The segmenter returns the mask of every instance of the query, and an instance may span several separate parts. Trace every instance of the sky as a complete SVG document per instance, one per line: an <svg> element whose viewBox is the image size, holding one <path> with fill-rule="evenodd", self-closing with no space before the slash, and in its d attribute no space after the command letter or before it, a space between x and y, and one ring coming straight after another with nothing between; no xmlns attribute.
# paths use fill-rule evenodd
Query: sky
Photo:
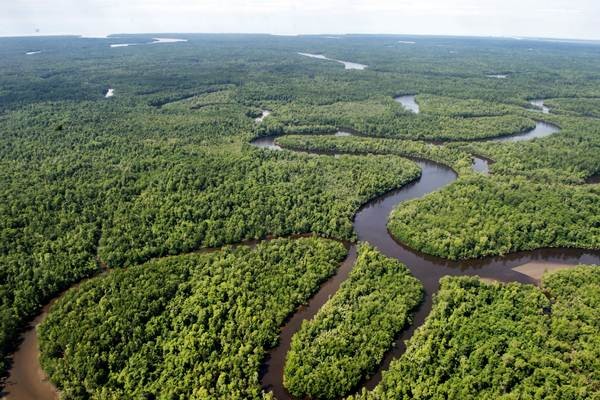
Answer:
<svg viewBox="0 0 600 400"><path fill-rule="evenodd" d="M206 33L342 34L347 33L368 33L540 37L586 39L600 39L600 0L0 0L0 36L71 34L94 36L119 33L193 32Z"/></svg>

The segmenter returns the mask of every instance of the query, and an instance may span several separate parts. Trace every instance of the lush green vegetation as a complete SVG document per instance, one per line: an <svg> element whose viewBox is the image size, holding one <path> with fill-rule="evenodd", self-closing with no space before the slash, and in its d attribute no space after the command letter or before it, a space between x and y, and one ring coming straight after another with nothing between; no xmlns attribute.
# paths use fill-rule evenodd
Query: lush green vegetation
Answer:
<svg viewBox="0 0 600 400"><path fill-rule="evenodd" d="M417 95L416 100L420 107L420 111L425 114L434 114L454 117L471 118L489 116L500 116L512 113L519 113L523 111L519 106L476 99L460 99L448 97L429 95Z"/></svg>
<svg viewBox="0 0 600 400"><path fill-rule="evenodd" d="M186 252L201 246L214 246L273 235L286 235L294 233L313 232L340 239L352 239L354 235L352 228L352 218L358 207L369 199L414 179L420 174L415 163L395 157L364 157L346 156L338 158L323 156L311 156L264 150L234 157L222 155L203 155L199 161L188 166L177 166L153 182L131 201L116 205L110 223L105 223L99 249L100 257L111 265L132 265L153 256Z"/></svg>
<svg viewBox="0 0 600 400"><path fill-rule="evenodd" d="M491 179L475 175L458 181L444 190L433 195L403 204L391 214L388 227L392 234L411 247L450 259L461 259L503 254L520 250L526 250L544 247L574 247L596 249L600 247L600 186L585 187L539 184L520 178L501 178Z"/></svg>
<svg viewBox="0 0 600 400"><path fill-rule="evenodd" d="M364 378L369 376L381 361L385 351L391 347L395 335L410 322L410 312L420 303L423 293L422 285L399 261L385 257L372 247L363 243L359 248L357 260L349 278L311 321L304 321L300 329L294 336L286 360L284 375L284 384L293 395L299 398L335 399L345 395Z"/></svg>
<svg viewBox="0 0 600 400"><path fill-rule="evenodd" d="M306 136L288 135L276 139L277 143L285 148L308 151L359 154L393 154L402 156L426 158L446 165L463 174L468 174L472 172L472 158L468 153L450 148L446 146L430 144L425 142L388 139L365 138L356 136L336 137L320 135Z"/></svg>
<svg viewBox="0 0 600 400"><path fill-rule="evenodd" d="M117 270L87 282L69 292L54 306L51 314L39 329L43 367L62 392L64 398L153 398L246 399L263 397L257 376L266 349L276 342L279 327L287 315L312 294L320 282L333 273L347 252L340 242L316 238L295 239L282 239L260 244L254 249L248 247L228 248L216 252L164 258L124 270Z"/></svg>
<svg viewBox="0 0 600 400"><path fill-rule="evenodd" d="M92 40L68 37L1 38L0 47L0 371L4 373L19 332L45 302L72 284L99 272L99 264L106 263L111 267L132 266L156 257L265 236L310 232L341 239L354 239L350 221L359 204L418 175L415 165L395 157L319 157L257 150L246 143L253 137L267 134L332 132L339 127L352 127L371 136L384 136L389 139L352 138L329 144L330 138L281 138L300 147L317 146L350 152L425 156L446 163L465 176L470 161L467 153L480 153L496 160L489 178L471 178L426 199L413 222L416 244L428 251L462 257L494 252L490 243L476 246L484 235L495 234L501 252L547 244L597 247L597 186L571 187L600 171L599 126L594 113L594 99L600 98L600 82L596 78L600 57L597 45L468 38L413 38L415 46L400 45L397 36L348 36L336 41L317 36L289 38L260 35L186 35L187 43L110 48L111 43L152 41L146 34ZM452 141L511 133L529 128L538 117L561 125L562 134L530 143L455 143L440 147L393 139L445 138ZM341 65L298 56L300 50L370 65L366 71L345 71ZM423 114L411 115L392 99L395 95L416 93ZM544 115L525 110L531 98L546 98L558 115ZM453 244L438 247L434 225L453 234ZM258 126L253 120L262 108L274 112ZM508 219L507 229L496 235L491 227L503 230L505 216L514 212L524 220ZM473 219L482 221L477 230L458 230ZM428 205L440 204L452 214L449 218ZM485 75L501 72L511 75L506 79L491 79ZM104 98L109 87L115 89L113 98ZM521 228L536 229L529 239ZM478 202L500 196L488 206ZM42 52L28 57L25 52L36 50Z"/></svg>
<svg viewBox="0 0 600 400"><path fill-rule="evenodd" d="M503 136L526 131L535 127L535 121L520 115L488 115L466 118L456 116L451 113L441 114L414 114L406 110L391 98L369 100L362 102L341 102L325 105L312 105L291 103L284 106L275 107L272 122L281 124L284 132L293 132L296 125L305 126L322 126L347 127L357 130L365 135L403 139L457 140L478 139L497 136ZM469 106L471 102L463 101L460 105ZM473 111L478 112L476 107Z"/></svg>
<svg viewBox="0 0 600 400"><path fill-rule="evenodd" d="M553 113L579 115L589 117L600 118L600 98L553 98L545 101L545 105L551 108Z"/></svg>
<svg viewBox="0 0 600 400"><path fill-rule="evenodd" d="M598 372L600 368L600 321L597 310L600 305L600 267L580 267L573 270L557 272L544 277L542 290L530 285L512 284L485 284L475 277L443 278L432 311L425 323L413 336L403 357L393 362L374 391L361 393L353 399L512 399L518 398L545 399L594 399L600 395Z"/></svg>
<svg viewBox="0 0 600 400"><path fill-rule="evenodd" d="M484 155L496 161L491 167L491 172L496 175L522 176L537 182L560 182L574 184L581 184L588 177L600 172L600 121L587 118L577 118L551 115L544 118L561 126L561 132L548 137L527 142L503 143L502 144L481 142L466 144L455 144L451 145L468 152L473 152Z"/></svg>
<svg viewBox="0 0 600 400"><path fill-rule="evenodd" d="M251 131L253 122L246 114L247 107L233 104L207 107L192 112L174 110L165 105L160 111L149 106L125 107L112 99L104 103L42 104L8 114L1 123L3 127L2 141L0 222L1 252L0 344L4 354L10 350L19 328L51 297L80 279L98 271L97 256L112 268L147 261L150 257L187 252L205 246L214 246L273 235L312 232L341 239L351 239L353 235L351 221L356 209L368 199L415 178L420 171L413 163L397 158L319 157L257 150L245 145L246 137L239 134Z"/></svg>

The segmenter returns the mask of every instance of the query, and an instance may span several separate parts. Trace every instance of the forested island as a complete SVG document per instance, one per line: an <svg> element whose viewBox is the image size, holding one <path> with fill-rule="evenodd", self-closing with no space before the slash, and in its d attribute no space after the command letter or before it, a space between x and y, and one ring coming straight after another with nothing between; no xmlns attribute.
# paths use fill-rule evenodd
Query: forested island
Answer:
<svg viewBox="0 0 600 400"><path fill-rule="evenodd" d="M20 362L21 336L46 304L54 299L29 352L39 354L43 371L56 390L34 396L43 399L133 398L256 399L388 399L551 398L587 399L599 397L600 345L600 185L600 45L591 42L567 43L528 40L380 35L302 36L179 34L157 46L150 35L121 35L104 38L52 37L0 38L0 367L5 395L18 397L38 366ZM517 267L541 262L542 280ZM409 95L419 107L415 113L394 99ZM538 138L536 130L541 125L551 128Z"/></svg>

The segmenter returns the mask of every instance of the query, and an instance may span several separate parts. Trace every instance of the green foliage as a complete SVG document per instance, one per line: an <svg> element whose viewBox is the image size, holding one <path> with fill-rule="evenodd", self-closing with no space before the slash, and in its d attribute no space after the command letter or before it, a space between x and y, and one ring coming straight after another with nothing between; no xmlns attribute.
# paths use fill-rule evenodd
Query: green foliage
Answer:
<svg viewBox="0 0 600 400"><path fill-rule="evenodd" d="M538 184L519 178L500 178L492 179L474 175L458 181L441 191L421 199L402 204L391 214L388 227L392 235L411 247L425 252L454 260L504 254L521 250L529 250L544 247L574 247L595 249L600 247L600 188L575 186Z"/></svg>
<svg viewBox="0 0 600 400"><path fill-rule="evenodd" d="M545 101L545 105L551 108L552 111L560 114L570 114L596 118L600 118L600 98L553 98Z"/></svg>
<svg viewBox="0 0 600 400"><path fill-rule="evenodd" d="M476 99L465 99L428 95L417 95L416 100L420 107L420 111L425 114L434 114L445 115L455 117L470 118L488 116L497 116L506 115L510 113L518 113L522 110L518 107L500 103L487 101Z"/></svg>
<svg viewBox="0 0 600 400"><path fill-rule="evenodd" d="M588 177L600 172L600 123L596 120L579 118L550 116L550 121L560 124L561 132L542 139L537 139L529 142L501 143L503 144L481 142L457 146L465 151L483 154L496 161L491 167L492 173L511 176L518 175L537 181L548 182L559 182L580 184Z"/></svg>
<svg viewBox="0 0 600 400"><path fill-rule="evenodd" d="M561 125L562 134L531 143L507 144L454 144L439 148L413 142L345 140L339 143L349 151L383 153L382 147L389 147L392 154L428 156L452 166L463 175L470 163L465 151L485 154L498 161L491 167L495 175L517 175L536 184L515 202L482 209L482 220L503 230L503 216L533 200L537 208L518 214L527 219L543 215L542 224L556 220L566 206L555 205L566 198L570 219L563 221L569 240L523 239L523 232L508 229L502 242L597 245L597 188L569 188L555 183L578 183L600 171L599 133L594 110L600 89L597 46L585 44L578 45L497 39L418 37L416 46L399 45L397 36L347 36L339 41L316 36L289 38L260 35L184 35L188 42L169 45L146 45L153 39L146 35L122 35L105 39L66 37L0 38L0 298L0 371L5 372L7 358L24 326L48 300L75 282L98 272L98 264L107 261L114 267L142 262L156 256L268 235L312 231L338 238L352 238L351 218L360 203L418 176L414 165L393 157L315 157L255 150L245 143L253 136L288 133L330 133L338 127L352 127L370 135L407 139L442 138L456 140L494 136L528 129L538 117ZM366 71L345 71L340 64L301 57L296 52L325 53L328 57L369 64ZM424 113L412 116L393 100L394 95L416 92ZM559 115L544 115L524 110L530 98L546 98ZM439 194L458 218L479 216L459 207L462 199ZM504 193L505 181L490 177L493 194ZM274 112L259 125L253 121L263 108ZM456 243L456 254L469 254L471 243ZM109 45L126 41L140 46L110 49ZM486 74L508 72L508 79L486 78ZM420 228L416 219L415 232L430 232L427 223ZM524 220L543 234L553 231ZM103 98L108 88L114 88L114 98ZM30 57L24 54L35 49L43 52ZM467 196L475 201L488 195ZM479 208L466 201L472 211Z"/></svg>
<svg viewBox="0 0 600 400"><path fill-rule="evenodd" d="M389 349L396 334L410 322L410 312L420 303L423 293L422 284L411 275L407 268L396 260L385 257L372 247L363 243L359 248L357 260L349 278L336 293L319 311L313 320L303 322L302 327L294 336L286 360L283 382L292 395L302 398L336 399L346 394L364 378L369 376L381 361L385 351Z"/></svg>
<svg viewBox="0 0 600 400"><path fill-rule="evenodd" d="M145 105L129 105L111 101L107 102L57 103L34 105L10 113L2 120L0 190L0 345L3 356L9 353L22 326L52 297L75 282L98 271L97 256L112 268L135 264L156 256L188 252L204 246L214 246L273 235L313 232L342 239L353 238L352 218L357 208L369 199L418 177L419 170L413 163L399 158L317 157L257 150L243 144L254 123L246 114L249 108L238 104L208 106L197 110L181 109L174 103L158 108Z"/></svg>
<svg viewBox="0 0 600 400"><path fill-rule="evenodd" d="M287 315L308 299L322 281L332 274L346 254L344 246L338 242L317 238L283 239L262 243L253 249L248 247L228 248L216 252L164 258L124 270L116 270L86 282L69 292L55 304L46 320L39 328L42 363L50 378L60 388L64 398L138 398L259 399L263 395L258 379L259 367L265 355L265 349L276 342L279 327Z"/></svg>
<svg viewBox="0 0 600 400"><path fill-rule="evenodd" d="M348 102L323 105L290 104L280 107L273 108L274 112L272 118L286 127L286 131L293 131L295 125L306 125L348 127L356 130L367 136L389 137L399 139L438 140L467 140L509 135L526 131L535 127L535 122L527 117L516 115L487 115L468 118L458 117L452 113L442 114L414 114L407 111L391 98L359 102ZM457 106L470 106L469 102L463 102ZM437 98L427 97L430 102L434 103Z"/></svg>
<svg viewBox="0 0 600 400"><path fill-rule="evenodd" d="M214 155L206 154L184 166L174 166L167 169L130 201L115 205L112 220L104 224L98 254L111 265L132 265L154 256L187 252L202 246L214 246L273 235L313 232L340 239L353 239L352 218L358 207L369 199L415 179L420 173L415 163L395 157L315 156L253 149L246 154L233 157L222 154Z"/></svg>
<svg viewBox="0 0 600 400"><path fill-rule="evenodd" d="M514 115L465 118L452 118L445 116L428 116L421 113L410 118L396 119L385 121L381 121L376 125L367 123L363 126L359 126L358 130L369 135L389 137L402 139L435 140L455 141L460 140L473 140L504 136L521 133L534 128L536 123L532 120L524 117Z"/></svg>
<svg viewBox="0 0 600 400"><path fill-rule="evenodd" d="M411 141L404 141L392 139L385 139L365 138L357 136L336 137L328 136L295 136L291 135L281 137L276 139L277 144L290 149L317 152L328 152L358 154L393 154L403 156L426 158L446 165L463 174L472 174L472 159L469 154L452 148L448 146L430 144L425 142Z"/></svg>
<svg viewBox="0 0 600 400"><path fill-rule="evenodd" d="M599 306L600 266L578 268L546 275L543 291L531 285L511 284L484 284L476 278L459 277L443 278L431 314L409 342L407 351L399 360L393 361L388 371L384 373L382 382L371 392L364 391L351 399L513 399L521 398L542 399L593 399L600 395L598 372L600 368L600 324L597 311Z"/></svg>

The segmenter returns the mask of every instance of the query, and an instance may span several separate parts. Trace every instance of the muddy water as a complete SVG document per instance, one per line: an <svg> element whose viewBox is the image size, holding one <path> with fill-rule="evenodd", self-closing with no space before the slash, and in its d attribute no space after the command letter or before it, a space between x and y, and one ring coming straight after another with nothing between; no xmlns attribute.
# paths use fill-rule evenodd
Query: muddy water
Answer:
<svg viewBox="0 0 600 400"><path fill-rule="evenodd" d="M396 346L387 352L376 374L363 384L368 388L373 388L381 379L381 371L387 369L390 361L401 356L404 351L404 343L423 322L431 310L432 296L437 290L439 279L446 275L476 275L503 282L514 281L526 283L535 283L533 279L512 270L516 266L531 262L544 262L566 264L600 264L600 251L588 251L572 249L545 249L511 254L507 256L473 260L458 263L416 252L397 242L389 235L386 224L389 214L399 203L424 196L454 181L457 175L447 167L430 161L414 159L422 169L422 176L412 183L369 202L355 216L354 227L359 239L371 243L387 256L397 258L409 268L414 276L421 280L425 288L426 294L424 301L414 316L412 325L396 339ZM261 372L261 383L266 390L272 390L279 400L292 399L282 386L283 368L291 339L304 319L311 319L321 307L338 289L350 272L356 258L356 249L352 245L347 258L334 276L324 284L308 304L296 311L282 328L279 345L271 350ZM3 394L7 399L24 400L34 399L51 400L58 398L56 388L47 381L39 363L36 333L33 328L25 333L23 342L14 356L14 362ZM275 137L264 137L252 142L255 146L278 150L282 149L273 142ZM487 160L476 157L474 169L487 168ZM45 318L49 304L31 325L35 326ZM529 133L530 137L539 137L537 133ZM552 126L553 134L558 129Z"/></svg>
<svg viewBox="0 0 600 400"><path fill-rule="evenodd" d="M93 279L101 277L108 271L106 266L103 262L99 260L100 270L101 272L89 278L86 278L72 286L58 295L42 308L41 313L30 323L29 328L22 336L23 340L14 354L12 360L12 366L5 384L4 391L0 392L1 399L20 400L55 400L59 398L59 391L48 379L40 364L40 356L37 335L37 328L45 319L52 305L70 290L78 287L89 279Z"/></svg>
<svg viewBox="0 0 600 400"><path fill-rule="evenodd" d="M266 391L273 391L277 400L288 399L292 398L283 387L283 372L285 361L285 357L290 346L292 337L300 327L303 321L312 319L325 302L338 290L342 282L346 281L356 259L357 255L355 246L351 246L348 255L334 276L321 286L319 290L310 300L307 305L300 307L286 323L280 333L278 346L274 350L270 352L267 360L262 367L262 375L261 384Z"/></svg>
<svg viewBox="0 0 600 400"><path fill-rule="evenodd" d="M37 326L45 319L51 304L47 304L30 325L30 329L23 335L23 341L13 358L13 366L5 385L4 392L1 393L3 399L12 400L23 400L36 399L51 400L58 399L58 392L52 383L48 381L46 376L41 367L39 360L39 353L37 341Z"/></svg>
<svg viewBox="0 0 600 400"><path fill-rule="evenodd" d="M575 249L541 249L533 251L513 253L506 256L494 257L456 262L421 253L399 243L387 231L387 223L390 212L400 203L414 199L420 198L453 182L457 177L456 173L446 166L431 161L414 159L422 170L422 176L414 182L371 201L359 210L354 219L354 228L360 241L365 241L376 247L386 256L398 259L408 267L413 275L421 281L425 289L425 299L415 314L411 325L396 338L395 345L385 355L383 360L375 374L361 385L371 390L380 382L382 371L386 370L392 360L401 356L405 350L405 341L409 339L417 328L422 325L432 307L433 294L438 290L440 278L444 276L475 275L501 282L537 283L534 279L513 270L517 266L531 262L570 264L600 264L600 251L590 251ZM278 345L270 351L262 370L261 383L265 391L272 391L278 400L294 399L283 386L283 369L293 334L298 330L303 320L312 318L326 301L335 294L340 284L348 275L356 258L356 251L354 247L330 285L324 284L306 308L302 308L281 328L281 339ZM256 146L269 148L274 145L274 138L262 138L263 142L253 142ZM478 165L477 159L474 168L482 168ZM487 164L486 160L477 158Z"/></svg>

